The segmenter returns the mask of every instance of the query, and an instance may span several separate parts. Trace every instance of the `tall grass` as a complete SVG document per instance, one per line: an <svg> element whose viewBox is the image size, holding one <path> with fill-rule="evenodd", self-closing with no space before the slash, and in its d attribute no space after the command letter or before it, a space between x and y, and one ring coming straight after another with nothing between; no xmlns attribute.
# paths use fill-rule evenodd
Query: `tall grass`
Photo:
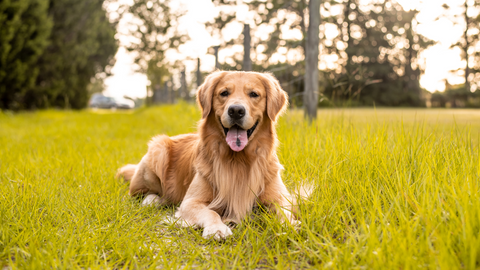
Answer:
<svg viewBox="0 0 480 270"><path fill-rule="evenodd" d="M153 135L161 133L173 135L195 131L200 114L193 106L183 104L141 110L129 113L66 112L50 111L12 115L0 113L0 267L36 269L51 268L282 268L364 268L403 269L410 268L475 269L480 267L480 172L479 147L480 111L376 109L320 110L318 121L308 126L300 111L292 111L282 118L278 126L280 141L279 157L286 168L282 177L291 191L305 182L315 187L311 197L301 202L301 227L297 231L281 224L271 213L258 209L236 228L232 237L221 243L204 240L199 229L180 228L162 221L175 211L175 207L155 208L142 208L138 201L127 196L128 185L114 179L115 172L122 164L138 162L146 151L146 143Z"/></svg>

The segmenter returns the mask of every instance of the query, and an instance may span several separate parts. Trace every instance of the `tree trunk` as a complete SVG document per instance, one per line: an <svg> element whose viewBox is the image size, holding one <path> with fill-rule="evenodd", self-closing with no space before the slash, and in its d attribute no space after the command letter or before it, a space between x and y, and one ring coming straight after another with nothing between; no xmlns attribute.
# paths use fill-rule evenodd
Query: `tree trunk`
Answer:
<svg viewBox="0 0 480 270"><path fill-rule="evenodd" d="M469 92L470 90L470 85L468 79L470 71L469 68L469 57L468 50L470 45L468 39L469 22L469 18L467 13L468 9L468 5L467 1L469 0L465 0L464 7L465 7L465 11L464 15L466 24L465 32L464 33L465 45L464 50L466 63L465 72L465 87Z"/></svg>
<svg viewBox="0 0 480 270"><path fill-rule="evenodd" d="M147 86L146 89L145 105L146 107L147 105L147 107L151 105L150 99L149 96L149 92L150 94L149 88L154 88L151 85L149 86Z"/></svg>
<svg viewBox="0 0 480 270"><path fill-rule="evenodd" d="M311 121L317 117L318 91L318 74L319 52L319 44L320 40L319 37L320 15L320 0L309 0L309 21L306 44L306 64L305 85L304 94L305 114L309 121Z"/></svg>
<svg viewBox="0 0 480 270"><path fill-rule="evenodd" d="M162 103L169 103L170 98L169 97L169 90L168 83L166 80L164 83L163 90Z"/></svg>
<svg viewBox="0 0 480 270"><path fill-rule="evenodd" d="M347 42L347 47L345 51L346 51L347 55L347 62L346 66L347 72L351 71L352 64L352 60L353 54L352 56L353 46L353 40L351 34L351 26L352 22L349 18L349 16L351 12L352 11L350 6L352 2L351 0L347 0L345 4L344 16L344 20L347 24L346 28L348 41Z"/></svg>
<svg viewBox="0 0 480 270"><path fill-rule="evenodd" d="M173 78L174 77L170 76L169 85L170 101L170 103L174 104L176 100L176 98L175 94L176 94L174 90Z"/></svg>
<svg viewBox="0 0 480 270"><path fill-rule="evenodd" d="M181 81L180 79L181 87L181 92L183 96L184 100L188 102L190 99L189 93L186 80L186 71L184 70L182 71L181 72Z"/></svg>
<svg viewBox="0 0 480 270"><path fill-rule="evenodd" d="M202 83L202 75L200 69L200 58L197 58L197 70L196 74L197 84L197 89Z"/></svg>
<svg viewBox="0 0 480 270"><path fill-rule="evenodd" d="M161 92L160 85L156 84L151 87L153 91L151 101L151 105L153 105L157 104L161 102Z"/></svg>
<svg viewBox="0 0 480 270"><path fill-rule="evenodd" d="M405 53L406 61L405 68L404 81L405 79L404 91L413 94L413 96L419 100L421 99L421 93L419 83L419 73L418 66L415 70L411 67L414 61L414 57L417 57L418 53L414 48L415 42L415 33L413 29L413 21L417 12L412 10L408 12L409 20L405 25L406 31L406 37L409 43L409 45ZM417 106L420 104L415 102L415 104L411 104Z"/></svg>
<svg viewBox="0 0 480 270"><path fill-rule="evenodd" d="M251 71L252 69L252 63L250 55L251 45L250 26L251 25L245 24L244 25L244 33L243 31L244 37L244 49L243 66L243 70L246 71Z"/></svg>
<svg viewBox="0 0 480 270"><path fill-rule="evenodd" d="M214 46L213 49L214 47L215 63L215 67L216 69L220 69L220 66L218 58L218 53L220 46Z"/></svg>

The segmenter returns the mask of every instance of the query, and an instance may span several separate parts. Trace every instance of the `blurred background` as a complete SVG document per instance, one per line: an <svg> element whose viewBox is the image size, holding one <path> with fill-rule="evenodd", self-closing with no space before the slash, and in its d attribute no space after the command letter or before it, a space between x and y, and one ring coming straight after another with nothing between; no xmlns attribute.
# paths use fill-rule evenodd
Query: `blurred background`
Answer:
<svg viewBox="0 0 480 270"><path fill-rule="evenodd" d="M271 72L278 78L284 90L289 92L291 107L393 106L398 107L480 107L480 45L479 41L480 17L480 0L277 0L249 1L225 0L2 0L0 6L0 108L4 110L26 110L50 108L82 109L86 107L127 109L156 104L174 103L182 100L193 102L196 89L207 75L217 69Z"/></svg>

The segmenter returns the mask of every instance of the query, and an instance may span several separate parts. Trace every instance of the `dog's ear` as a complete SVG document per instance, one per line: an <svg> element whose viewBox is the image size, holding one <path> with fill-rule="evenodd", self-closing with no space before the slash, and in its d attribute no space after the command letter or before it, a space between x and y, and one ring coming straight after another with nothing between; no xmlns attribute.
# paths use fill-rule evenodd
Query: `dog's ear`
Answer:
<svg viewBox="0 0 480 270"><path fill-rule="evenodd" d="M282 89L277 79L272 75L268 73L263 73L259 75L262 77L262 81L266 89L267 109L267 114L271 121L275 122L278 116L279 116L286 110L288 103L288 96L286 92Z"/></svg>
<svg viewBox="0 0 480 270"><path fill-rule="evenodd" d="M207 118L211 110L213 98L213 93L216 86L225 75L227 73L224 71L217 71L207 76L203 84L198 88L197 93L197 101L202 111L202 117L203 119Z"/></svg>

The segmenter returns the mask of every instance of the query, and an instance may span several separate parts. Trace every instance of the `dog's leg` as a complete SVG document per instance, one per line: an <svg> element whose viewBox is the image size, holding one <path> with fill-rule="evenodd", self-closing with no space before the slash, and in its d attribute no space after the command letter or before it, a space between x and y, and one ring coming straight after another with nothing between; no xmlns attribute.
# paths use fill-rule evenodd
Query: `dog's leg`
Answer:
<svg viewBox="0 0 480 270"><path fill-rule="evenodd" d="M259 198L261 203L267 205L270 209L274 211L282 222L287 221L294 226L298 226L300 223L300 221L296 220L293 212L295 211L294 207L295 203L295 199L289 192L281 179L280 175L278 175L275 180L268 184L265 188L265 192Z"/></svg>
<svg viewBox="0 0 480 270"><path fill-rule="evenodd" d="M161 186L159 182L160 180L153 171L152 172L142 158L142 160L138 166L136 171L131 181L130 190L130 196L144 195L143 194L147 195L142 202L142 206L160 206L166 203L164 199L158 195L162 195L162 191Z"/></svg>
<svg viewBox="0 0 480 270"><path fill-rule="evenodd" d="M155 173L151 170L146 161L147 154L141 161L138 165L134 175L133 176L130 185L130 195L135 196L145 194L157 194L161 195L162 191L160 183L160 180Z"/></svg>
<svg viewBox="0 0 480 270"><path fill-rule="evenodd" d="M165 204L166 202L163 192L164 188L162 182L166 181L169 157L170 142L171 142L170 138L164 135L160 135L153 138L149 143L149 148L147 153L136 167L135 173L133 175L130 186L130 195L133 196L143 194L147 195L142 204L143 206ZM131 168L127 165L121 169L121 173L124 168Z"/></svg>
<svg viewBox="0 0 480 270"><path fill-rule="evenodd" d="M202 236L207 239L212 237L216 240L224 239L232 234L231 229L222 222L220 215L216 212L208 208L208 204L213 200L213 193L211 188L202 177L197 172L175 216L191 226L194 225L205 228Z"/></svg>

